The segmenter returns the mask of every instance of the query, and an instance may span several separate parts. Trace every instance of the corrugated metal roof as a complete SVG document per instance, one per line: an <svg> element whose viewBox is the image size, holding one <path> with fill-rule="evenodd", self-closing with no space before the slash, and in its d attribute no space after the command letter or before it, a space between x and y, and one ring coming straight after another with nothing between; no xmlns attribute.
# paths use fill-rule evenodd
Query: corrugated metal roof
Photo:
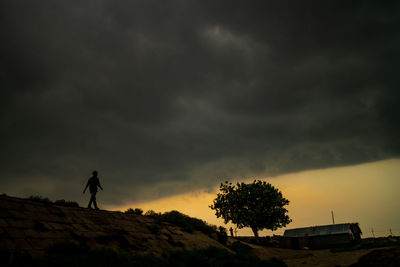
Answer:
<svg viewBox="0 0 400 267"><path fill-rule="evenodd" d="M330 235L351 233L351 227L352 223L344 223L342 224L334 224L330 225L316 226L301 228L291 229L285 230L284 235L284 237L294 237L315 236Z"/></svg>

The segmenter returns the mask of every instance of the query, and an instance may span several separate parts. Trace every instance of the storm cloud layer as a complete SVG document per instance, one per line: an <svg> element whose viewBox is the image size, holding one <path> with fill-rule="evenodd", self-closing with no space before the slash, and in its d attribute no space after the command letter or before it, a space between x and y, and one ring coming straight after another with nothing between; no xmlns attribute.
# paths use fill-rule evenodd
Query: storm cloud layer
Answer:
<svg viewBox="0 0 400 267"><path fill-rule="evenodd" d="M400 57L400 22L398 1L176 1L147 0L143 1L1 1L1 40L0 44L1 116L0 184L3 192L23 195L40 194L56 198L77 199L92 170L97 169L105 188L104 199L111 204L155 198L197 189L206 190L231 177L243 177L261 173L269 176L302 170L360 163L399 156L399 85L398 64Z"/></svg>

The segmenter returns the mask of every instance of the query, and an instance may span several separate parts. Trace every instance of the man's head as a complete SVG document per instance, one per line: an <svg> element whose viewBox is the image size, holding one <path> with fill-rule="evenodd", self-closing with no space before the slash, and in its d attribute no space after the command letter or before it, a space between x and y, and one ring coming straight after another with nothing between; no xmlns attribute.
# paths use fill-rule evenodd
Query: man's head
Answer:
<svg viewBox="0 0 400 267"><path fill-rule="evenodd" d="M93 171L92 173L94 177L97 177L98 173L97 171Z"/></svg>

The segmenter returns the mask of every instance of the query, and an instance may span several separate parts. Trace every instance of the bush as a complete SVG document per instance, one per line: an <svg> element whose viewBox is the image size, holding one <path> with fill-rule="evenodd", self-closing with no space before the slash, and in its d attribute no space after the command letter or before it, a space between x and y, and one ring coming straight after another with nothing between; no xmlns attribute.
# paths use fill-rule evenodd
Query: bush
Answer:
<svg viewBox="0 0 400 267"><path fill-rule="evenodd" d="M156 213L156 212L152 210L149 210L143 215L155 218L161 216L161 213Z"/></svg>
<svg viewBox="0 0 400 267"><path fill-rule="evenodd" d="M168 223L175 225L179 227L184 231L189 233L193 233L195 231L199 231L209 236L214 235L221 244L226 244L227 239L227 235L225 227L220 227L218 231L216 226L209 225L204 221L200 219L194 218L176 211L172 211L163 213L164 214L154 212L153 210L150 210L145 213L145 215L156 219L156 224L149 226L149 230L154 234L160 234L160 228L157 224Z"/></svg>
<svg viewBox="0 0 400 267"><path fill-rule="evenodd" d="M213 233L216 233L216 227L209 225L205 222L202 220L196 218L190 217L177 211L169 211L171 212L166 212L157 216L157 221L160 222L165 222L173 224L182 228L182 230L191 233L194 231L199 231L209 235Z"/></svg>
<svg viewBox="0 0 400 267"><path fill-rule="evenodd" d="M217 233L217 238L218 242L220 242L222 244L226 245L227 239L228 239L227 232L226 228L225 228L221 226L218 228L219 230Z"/></svg>
<svg viewBox="0 0 400 267"><path fill-rule="evenodd" d="M80 207L78 203L73 201L67 201L63 199L57 200L54 202L52 202L49 198L45 197L47 198L38 195L34 195L27 198L28 200L41 203L53 205L53 204L55 205L69 207Z"/></svg>
<svg viewBox="0 0 400 267"><path fill-rule="evenodd" d="M56 200L54 203L55 205L69 207L80 207L78 203L73 201L67 201L63 199L59 199L61 200Z"/></svg>
<svg viewBox="0 0 400 267"><path fill-rule="evenodd" d="M139 208L135 208L135 209L130 208L128 209L123 213L130 214L141 215L143 214L143 210Z"/></svg>
<svg viewBox="0 0 400 267"><path fill-rule="evenodd" d="M31 201L43 203L47 204L51 204L52 202L47 198L45 198L39 195L33 195L27 198L27 199Z"/></svg>

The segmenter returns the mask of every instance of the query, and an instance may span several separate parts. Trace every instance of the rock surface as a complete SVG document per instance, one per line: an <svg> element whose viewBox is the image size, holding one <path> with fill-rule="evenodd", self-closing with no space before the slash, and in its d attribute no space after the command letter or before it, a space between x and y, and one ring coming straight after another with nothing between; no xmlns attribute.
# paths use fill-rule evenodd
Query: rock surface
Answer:
<svg viewBox="0 0 400 267"><path fill-rule="evenodd" d="M11 251L23 251L35 256L43 255L46 249L55 244L65 242L70 242L78 244L84 244L94 248L105 247L113 249L158 255L174 250L185 249L189 250L206 248L212 246L226 248L213 238L200 232L187 233L177 226L165 223L159 224L153 218L141 215L125 214L121 212L57 206L3 195L0 199L0 249Z"/></svg>

